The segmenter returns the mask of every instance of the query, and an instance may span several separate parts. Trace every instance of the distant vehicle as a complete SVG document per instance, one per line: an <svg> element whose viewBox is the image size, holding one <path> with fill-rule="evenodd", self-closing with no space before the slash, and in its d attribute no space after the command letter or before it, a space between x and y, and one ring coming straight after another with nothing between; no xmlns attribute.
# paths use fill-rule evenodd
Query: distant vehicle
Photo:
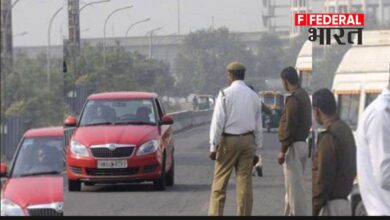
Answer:
<svg viewBox="0 0 390 220"><path fill-rule="evenodd" d="M197 105L194 109L195 111L200 110L205 110L212 109L214 102L213 96L211 95L195 95L195 97L197 100Z"/></svg>
<svg viewBox="0 0 390 220"><path fill-rule="evenodd" d="M338 104L338 111L341 118L350 125L355 134L358 122L367 106L377 97L386 86L389 78L390 58L390 30L379 30L374 31L364 31L363 46L353 46L344 56L336 72L332 87L334 93ZM358 189L358 180L356 180L350 198L351 207L353 215L367 215Z"/></svg>
<svg viewBox="0 0 390 220"><path fill-rule="evenodd" d="M281 93L277 91L262 91L258 93L262 101L270 110L271 114L267 114L266 112L262 112L263 126L263 128L266 128L268 132L279 127L279 123L282 113L284 106L284 104L285 96Z"/></svg>
<svg viewBox="0 0 390 220"><path fill-rule="evenodd" d="M81 182L85 185L150 181L156 190L165 190L166 186L172 186L174 182L174 146L172 132L173 117L167 115L156 94L140 92L113 92L94 94L89 96L81 113L79 122L75 117L68 117L65 121L65 126L74 128L67 145L66 152L66 163L69 191L81 191Z"/></svg>
<svg viewBox="0 0 390 220"><path fill-rule="evenodd" d="M1 196L1 216L63 216L63 210L64 193L63 188L63 177L61 174L64 170L64 147L63 130L60 126L53 128L49 128L31 129L24 134L17 149L9 170L6 164L1 164L1 176L7 179L2 187Z"/></svg>

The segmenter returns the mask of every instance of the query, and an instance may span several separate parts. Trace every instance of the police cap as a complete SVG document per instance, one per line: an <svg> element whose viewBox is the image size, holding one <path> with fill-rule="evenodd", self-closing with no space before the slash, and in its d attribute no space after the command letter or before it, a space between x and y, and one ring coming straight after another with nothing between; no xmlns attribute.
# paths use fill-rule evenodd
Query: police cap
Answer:
<svg viewBox="0 0 390 220"><path fill-rule="evenodd" d="M226 67L228 72L235 71L244 70L244 72L246 68L245 67L243 64L237 61L236 61L234 62L233 62L227 65L227 67Z"/></svg>

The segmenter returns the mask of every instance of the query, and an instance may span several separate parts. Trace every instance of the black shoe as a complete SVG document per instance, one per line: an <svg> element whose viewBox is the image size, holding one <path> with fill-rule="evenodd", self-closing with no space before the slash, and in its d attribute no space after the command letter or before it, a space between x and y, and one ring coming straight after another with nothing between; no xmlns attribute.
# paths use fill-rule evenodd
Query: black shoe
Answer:
<svg viewBox="0 0 390 220"><path fill-rule="evenodd" d="M261 177L263 176L263 173L262 166L258 166L257 168L256 166L257 175Z"/></svg>

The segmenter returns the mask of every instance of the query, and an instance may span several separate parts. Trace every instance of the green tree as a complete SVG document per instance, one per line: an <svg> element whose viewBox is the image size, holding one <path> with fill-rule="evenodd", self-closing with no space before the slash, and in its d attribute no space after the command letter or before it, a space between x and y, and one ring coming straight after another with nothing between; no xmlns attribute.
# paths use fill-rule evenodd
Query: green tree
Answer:
<svg viewBox="0 0 390 220"><path fill-rule="evenodd" d="M313 91L323 88L331 89L332 83L337 69L345 54L351 47L350 45L346 45L342 46L338 45L332 45L324 49L324 47L317 49L313 55L313 72L312 85ZM324 55L320 56L319 52L323 51L322 52L326 53Z"/></svg>
<svg viewBox="0 0 390 220"><path fill-rule="evenodd" d="M61 125L63 117L63 112L65 108L62 97L63 85L63 78L59 68L61 63L60 59L52 59L52 64L50 73L51 77L51 84L50 88L48 88L46 66L46 59L44 54L40 54L35 58L30 58L23 54L16 54L14 72L6 77L6 82L7 86L6 97L8 105L5 112L5 116L19 116L31 119L32 126L36 126Z"/></svg>
<svg viewBox="0 0 390 220"><path fill-rule="evenodd" d="M233 61L239 61L246 65L248 73L254 73L256 63L256 59L252 51L239 41L236 35L230 33L227 28L201 30L191 33L185 37L184 41L178 52L176 59L175 73L177 77L177 85L180 95L187 95L191 93L201 93L216 94L222 87L226 86L226 72L225 68L227 64Z"/></svg>

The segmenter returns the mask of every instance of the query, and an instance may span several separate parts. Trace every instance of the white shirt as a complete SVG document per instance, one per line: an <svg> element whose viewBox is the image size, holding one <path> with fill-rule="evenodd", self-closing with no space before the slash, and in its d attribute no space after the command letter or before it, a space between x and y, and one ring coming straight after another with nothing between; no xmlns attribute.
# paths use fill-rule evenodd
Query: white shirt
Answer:
<svg viewBox="0 0 390 220"><path fill-rule="evenodd" d="M221 91L219 94L216 101L211 123L210 130L210 151L212 152L216 151L216 147L219 143L223 132L231 134L242 134L253 131L255 135L257 149L262 149L262 128L261 105L260 99L256 93L241 80L235 80L228 88L224 89L226 108L226 112L225 112Z"/></svg>
<svg viewBox="0 0 390 220"><path fill-rule="evenodd" d="M366 109L359 123L357 133L357 168L359 187L363 202L366 208L368 215L390 215L390 91L386 88Z"/></svg>

